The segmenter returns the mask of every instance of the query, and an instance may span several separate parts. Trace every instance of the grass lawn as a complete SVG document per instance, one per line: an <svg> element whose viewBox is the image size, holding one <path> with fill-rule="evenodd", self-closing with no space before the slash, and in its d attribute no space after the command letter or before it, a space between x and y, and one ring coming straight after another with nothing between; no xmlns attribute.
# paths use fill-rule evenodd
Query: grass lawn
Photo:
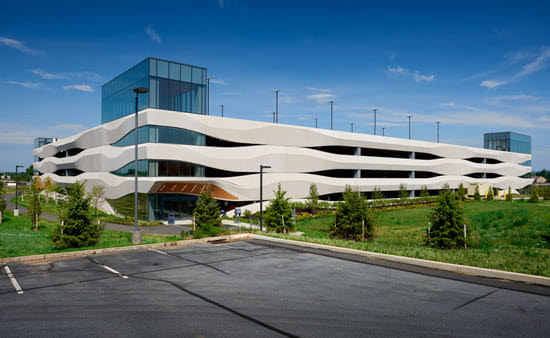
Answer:
<svg viewBox="0 0 550 338"><path fill-rule="evenodd" d="M76 249L72 249L58 250L54 248L49 237L52 229L56 223L51 221L40 219L38 231L33 231L31 222L29 218L23 215L18 217L14 217L11 211L3 213L3 223L0 223L0 257L6 257L53 253L67 251L81 250L103 248L125 246L131 245L131 233L105 229L98 244L92 247L84 247ZM143 244L181 240L180 236L172 236L154 235L143 233Z"/></svg>
<svg viewBox="0 0 550 338"><path fill-rule="evenodd" d="M329 238L329 227L334 221L334 216L297 221L297 230L304 232L304 236L296 236L277 234L270 235L278 237L358 249L382 253L475 266L496 269L540 275L550 277L550 202L545 201L535 204L522 201L507 202L503 201L473 201L464 204L466 214L475 230L481 237L480 246L466 250L447 250L428 248L423 244L429 216L432 211L432 207L377 212L377 238L366 242L355 242Z"/></svg>

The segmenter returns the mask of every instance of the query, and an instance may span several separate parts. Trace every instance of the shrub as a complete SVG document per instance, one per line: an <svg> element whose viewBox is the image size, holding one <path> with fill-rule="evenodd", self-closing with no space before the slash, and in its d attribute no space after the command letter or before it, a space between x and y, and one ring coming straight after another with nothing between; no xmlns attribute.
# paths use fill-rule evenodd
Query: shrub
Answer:
<svg viewBox="0 0 550 338"><path fill-rule="evenodd" d="M383 193L381 191L379 187L375 187L371 198L375 200L385 199L383 198L385 198Z"/></svg>
<svg viewBox="0 0 550 338"><path fill-rule="evenodd" d="M95 245L99 240L104 227L99 224L92 221L92 216L90 208L90 198L85 195L85 183L77 182L72 184L68 190L68 201L65 206L65 208L60 214L60 221L63 221L64 226L58 225L52 231L51 238L55 248L60 249L89 246Z"/></svg>
<svg viewBox="0 0 550 338"><path fill-rule="evenodd" d="M335 224L332 226L330 234L332 238L340 238L357 241L362 239L363 219L365 222L365 238L371 238L374 236L375 228L375 218L374 209L368 207L368 204L364 197L358 192L352 191L351 187L347 186L345 191L343 194L343 201L338 204L336 211L336 215Z"/></svg>
<svg viewBox="0 0 550 338"><path fill-rule="evenodd" d="M546 186L547 187L541 187L539 190L540 195L542 196L544 200L550 200L550 187Z"/></svg>
<svg viewBox="0 0 550 338"><path fill-rule="evenodd" d="M270 204L266 209L264 216L264 220L268 231L283 232L291 232L295 231L295 225L292 220L292 211L290 206L289 199L285 197L286 191L282 190L279 182L278 186L278 190L274 191L275 197Z"/></svg>
<svg viewBox="0 0 550 338"><path fill-rule="evenodd" d="M464 187L463 183L460 183L457 191L457 195L459 200L461 201L465 201L466 199L466 191Z"/></svg>
<svg viewBox="0 0 550 338"><path fill-rule="evenodd" d="M463 227L466 223L468 238L465 242L471 246L475 244L477 235L472 230L467 221L462 205L458 202L458 196L445 187L441 192L436 205L430 219L432 225L429 236L426 239L426 245L433 247L451 249L464 247L465 241Z"/></svg>
<svg viewBox="0 0 550 338"><path fill-rule="evenodd" d="M509 185L508 193L506 195L506 201L511 201L513 200L512 191L511 193L511 188Z"/></svg>
<svg viewBox="0 0 550 338"><path fill-rule="evenodd" d="M486 200L490 201L494 200L494 196L493 189L492 187L488 190Z"/></svg>
<svg viewBox="0 0 550 338"><path fill-rule="evenodd" d="M408 192L405 184L400 184L398 196L402 201L403 202L409 197L409 193Z"/></svg>
<svg viewBox="0 0 550 338"><path fill-rule="evenodd" d="M534 203L538 203L539 201L539 197L538 188L534 186L531 188L531 192L529 202Z"/></svg>
<svg viewBox="0 0 550 338"><path fill-rule="evenodd" d="M481 200L481 197L479 189L479 185L476 185L474 195L474 200L479 201Z"/></svg>
<svg viewBox="0 0 550 338"><path fill-rule="evenodd" d="M309 195L307 205L310 210L311 213L314 214L317 212L319 196L318 190L315 183L311 183L309 190Z"/></svg>
<svg viewBox="0 0 550 338"><path fill-rule="evenodd" d="M429 197L430 195L429 193L426 185L423 185L421 189L420 196L421 198L425 199Z"/></svg>
<svg viewBox="0 0 550 338"><path fill-rule="evenodd" d="M0 182L0 224L2 221L2 215L4 212L7 204L5 200L4 199L4 183L2 182Z"/></svg>

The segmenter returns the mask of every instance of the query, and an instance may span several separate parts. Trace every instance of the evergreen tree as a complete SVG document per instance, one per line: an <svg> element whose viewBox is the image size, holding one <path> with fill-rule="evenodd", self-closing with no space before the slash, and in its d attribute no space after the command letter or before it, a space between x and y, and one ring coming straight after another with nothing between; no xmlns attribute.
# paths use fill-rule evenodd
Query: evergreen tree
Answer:
<svg viewBox="0 0 550 338"><path fill-rule="evenodd" d="M463 183L460 183L457 191L457 195L459 200L461 201L465 201L466 199L466 191L464 187Z"/></svg>
<svg viewBox="0 0 550 338"><path fill-rule="evenodd" d="M486 200L490 201L494 200L494 197L493 188L491 187L488 189L487 196Z"/></svg>
<svg viewBox="0 0 550 338"><path fill-rule="evenodd" d="M285 197L287 191L283 191L279 182L277 191L274 191L275 197L270 204L266 209L264 216L264 220L268 231L285 232L295 232L295 225L292 220L292 212L289 201L290 198Z"/></svg>
<svg viewBox="0 0 550 338"><path fill-rule="evenodd" d="M474 200L479 201L481 200L481 197L479 189L479 185L476 185L474 195Z"/></svg>
<svg viewBox="0 0 550 338"><path fill-rule="evenodd" d="M513 195L512 197L511 187L509 186L508 192L506 196L506 201L513 201Z"/></svg>
<svg viewBox="0 0 550 338"><path fill-rule="evenodd" d="M313 215L316 213L318 207L319 195L318 190L315 183L311 183L309 190L309 195L307 205Z"/></svg>
<svg viewBox="0 0 550 338"><path fill-rule="evenodd" d="M331 237L357 241L362 239L363 227L363 219L365 222L365 238L372 238L375 230L375 216L374 209L370 208L365 198L358 192L352 191L351 187L347 186L345 191L343 194L343 201L338 204L336 211L336 221L331 230Z"/></svg>
<svg viewBox="0 0 550 338"><path fill-rule="evenodd" d="M197 205L193 213L195 217L195 224L198 229L207 230L214 227L220 227L221 222L220 213L220 208L218 202L213 198L209 189L205 189L200 196L197 201Z"/></svg>
<svg viewBox="0 0 550 338"><path fill-rule="evenodd" d="M428 246L451 249L464 247L465 241L463 227L467 222L463 208L460 204L457 196L445 187L440 193L435 207L430 219L432 225L429 239L426 237L426 243ZM474 241L470 238L475 238L475 234L473 233L471 228L467 224L467 233L468 234L467 244L472 245Z"/></svg>
<svg viewBox="0 0 550 338"><path fill-rule="evenodd" d="M385 199L383 198L385 198L383 193L381 191L379 187L375 187L371 198L375 200Z"/></svg>
<svg viewBox="0 0 550 338"><path fill-rule="evenodd" d="M538 203L539 201L539 197L538 188L534 186L531 187L531 192L529 202L534 203Z"/></svg>
<svg viewBox="0 0 550 338"><path fill-rule="evenodd" d="M85 184L77 181L68 188L68 200L63 211L60 215L59 220L63 222L65 226L58 225L52 231L51 238L54 246L58 249L77 247L82 247L95 245L99 240L104 227L92 221L92 217L90 205L90 197L86 197L86 189Z"/></svg>
<svg viewBox="0 0 550 338"><path fill-rule="evenodd" d="M38 176L33 179L31 186L31 198L30 202L28 206L27 214L31 219L35 231L39 230L38 229L38 219L42 212L42 208L40 198L40 193L43 189L43 185L41 180L39 176Z"/></svg>

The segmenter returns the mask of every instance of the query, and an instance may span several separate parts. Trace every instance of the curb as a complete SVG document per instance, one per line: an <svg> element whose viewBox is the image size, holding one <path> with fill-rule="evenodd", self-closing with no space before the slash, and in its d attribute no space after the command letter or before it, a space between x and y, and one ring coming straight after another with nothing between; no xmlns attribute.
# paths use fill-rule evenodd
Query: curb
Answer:
<svg viewBox="0 0 550 338"><path fill-rule="evenodd" d="M249 238L282 243L311 248L361 256L373 259L377 259L418 266L462 274L513 281L546 286L550 288L550 278L546 277L520 273L484 268L456 264L433 261L415 258L378 253L360 250L313 243L278 238L254 234L250 234Z"/></svg>
<svg viewBox="0 0 550 338"><path fill-rule="evenodd" d="M99 249L94 249L78 251L72 251L56 253L13 257L0 258L0 264L3 264L17 262L26 262L44 260L60 259L65 258L80 257L101 254L135 251L139 250L156 249L170 247L177 247L195 244L205 244L222 241L232 241L246 239L250 238L250 234L246 233L241 234L229 235L214 237L210 237L198 239L184 240L170 242L156 243L152 244L134 245L122 247L118 247Z"/></svg>

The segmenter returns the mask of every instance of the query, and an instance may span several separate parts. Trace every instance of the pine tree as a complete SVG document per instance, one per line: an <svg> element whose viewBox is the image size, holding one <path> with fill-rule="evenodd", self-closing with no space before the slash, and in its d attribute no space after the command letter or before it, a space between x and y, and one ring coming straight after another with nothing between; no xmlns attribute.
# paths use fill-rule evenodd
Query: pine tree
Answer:
<svg viewBox="0 0 550 338"><path fill-rule="evenodd" d="M457 195L460 201L465 201L466 199L466 191L464 187L463 183L460 183L457 191Z"/></svg>
<svg viewBox="0 0 550 338"><path fill-rule="evenodd" d="M351 187L347 186L343 194L343 201L338 204L336 211L336 221L331 230L331 237L336 238L343 238L349 240L361 240L363 232L363 221L365 221L365 238L368 239L373 237L375 229L375 216L374 209L369 207L365 198L358 192L352 191Z"/></svg>
<svg viewBox="0 0 550 338"><path fill-rule="evenodd" d="M512 197L511 187L509 186L508 192L506 196L506 201L513 201L513 195Z"/></svg>
<svg viewBox="0 0 550 338"><path fill-rule="evenodd" d="M197 201L197 205L193 213L195 217L195 223L197 228L204 230L208 233L209 228L216 227L220 227L221 221L220 214L220 210L218 202L213 198L209 189L205 189L200 196Z"/></svg>
<svg viewBox="0 0 550 338"><path fill-rule="evenodd" d="M490 201L494 200L494 197L493 188L491 187L488 189L487 196L486 200Z"/></svg>
<svg viewBox="0 0 550 338"><path fill-rule="evenodd" d="M476 237L469 226L468 226L463 207L459 203L458 197L448 189L444 188L440 193L435 207L430 219L432 225L429 238L426 238L426 243L428 246L451 249L464 247L465 238L463 228L464 224L467 224L468 239ZM468 245L472 245L472 240L467 240Z"/></svg>
<svg viewBox="0 0 550 338"><path fill-rule="evenodd" d="M31 198L30 202L28 206L27 214L31 219L35 231L39 230L38 229L38 219L42 212L42 208L40 198L40 193L43 189L43 185L41 180L38 176L33 179L31 186Z"/></svg>
<svg viewBox="0 0 550 338"><path fill-rule="evenodd" d="M474 195L474 200L479 201L481 200L481 197L479 189L479 185L476 185Z"/></svg>
<svg viewBox="0 0 550 338"><path fill-rule="evenodd" d="M95 245L99 240L104 227L92 221L92 217L90 205L90 197L86 197L86 189L85 184L77 181L71 185L68 191L68 200L63 211L60 215L59 220L63 222L65 226L58 225L52 231L51 237L54 246L58 249L77 247L82 247Z"/></svg>
<svg viewBox="0 0 550 338"><path fill-rule="evenodd" d="M309 195L307 205L313 215L316 214L317 209L318 207L319 195L318 190L315 183L311 183L309 190Z"/></svg>
<svg viewBox="0 0 550 338"><path fill-rule="evenodd" d="M289 201L290 198L285 197L286 191L282 190L280 182L278 185L278 189L274 191L275 197L270 204L266 209L264 216L264 220L268 231L285 232L295 232L295 225L292 220L292 212Z"/></svg>

